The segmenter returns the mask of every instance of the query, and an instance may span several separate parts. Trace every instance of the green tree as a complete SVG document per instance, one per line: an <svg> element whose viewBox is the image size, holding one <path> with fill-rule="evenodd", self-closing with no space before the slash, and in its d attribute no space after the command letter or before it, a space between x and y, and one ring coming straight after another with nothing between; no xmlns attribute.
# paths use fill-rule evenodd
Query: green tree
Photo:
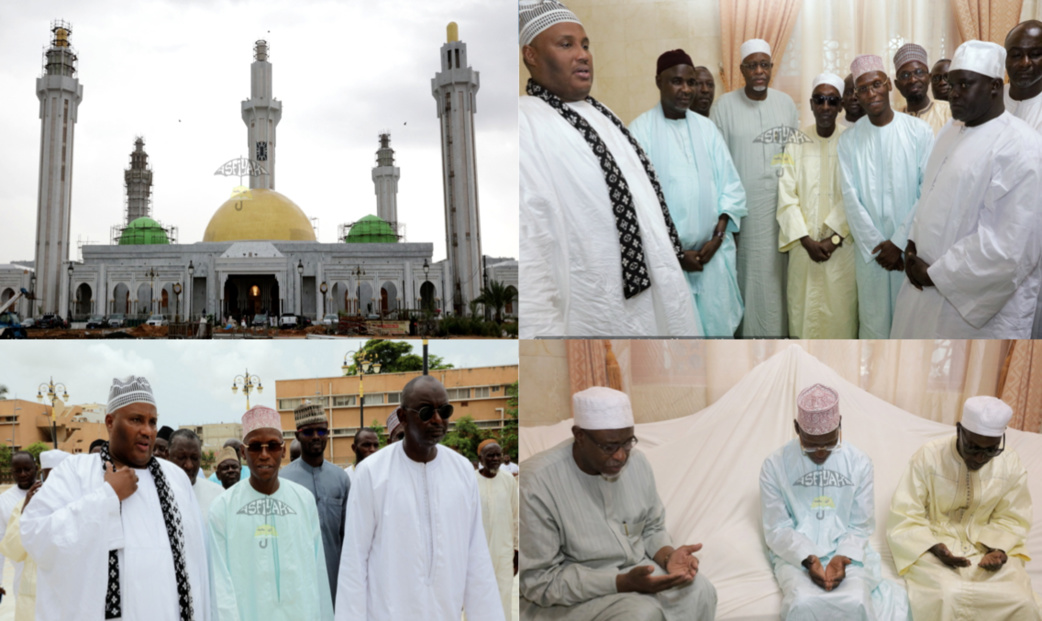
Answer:
<svg viewBox="0 0 1042 621"><path fill-rule="evenodd" d="M512 460L516 462L518 453L518 406L519 382L515 382L507 387L506 394L508 398L506 412L507 418L504 423L504 428L500 436L501 441L499 442L503 451L511 456Z"/></svg>
<svg viewBox="0 0 1042 621"><path fill-rule="evenodd" d="M11 470L12 449L6 445L0 445L0 481L5 482L9 482L13 480Z"/></svg>
<svg viewBox="0 0 1042 621"><path fill-rule="evenodd" d="M486 437L470 416L464 416L455 421L454 428L442 439L442 444L454 449L462 455L473 461L477 459L476 449L479 443Z"/></svg>
<svg viewBox="0 0 1042 621"><path fill-rule="evenodd" d="M387 434L388 430L381 424L379 420L374 418L368 428L375 432L378 438L379 448L383 448L387 444L388 440Z"/></svg>
<svg viewBox="0 0 1042 621"><path fill-rule="evenodd" d="M353 357L352 364L348 367L346 375L358 375L358 360L365 354L369 360L380 362L380 373L390 373L422 371L423 367L422 355L412 353L413 345L404 341L396 341L377 339L370 339L365 344ZM447 363L439 356L429 354L428 361L430 370L454 368L452 364Z"/></svg>
<svg viewBox="0 0 1042 621"><path fill-rule="evenodd" d="M502 323L502 311L505 306L516 301L516 291L512 288L499 281L494 280L489 280L488 285L482 288L481 295L474 300L494 310L495 320L498 323Z"/></svg>
<svg viewBox="0 0 1042 621"><path fill-rule="evenodd" d="M44 451L51 450L54 445L42 442L35 442L26 447L24 450L32 455L35 461L39 464L40 453Z"/></svg>
<svg viewBox="0 0 1042 621"><path fill-rule="evenodd" d="M203 471L213 472L214 463L216 456L213 450L208 451L203 451L201 457L201 467Z"/></svg>

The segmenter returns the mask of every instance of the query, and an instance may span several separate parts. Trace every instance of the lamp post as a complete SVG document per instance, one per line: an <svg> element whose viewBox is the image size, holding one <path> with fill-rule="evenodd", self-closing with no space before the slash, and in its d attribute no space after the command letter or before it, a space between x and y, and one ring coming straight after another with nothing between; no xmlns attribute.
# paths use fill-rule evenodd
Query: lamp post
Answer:
<svg viewBox="0 0 1042 621"><path fill-rule="evenodd" d="M298 274L298 304L299 310L298 315L303 315L303 289L302 282L304 267L301 259L298 259L298 264L296 267Z"/></svg>
<svg viewBox="0 0 1042 621"><path fill-rule="evenodd" d="M321 319L325 319L325 311L327 299L326 296L328 289L328 284L324 281L320 285L320 291L322 295L322 314Z"/></svg>
<svg viewBox="0 0 1042 621"><path fill-rule="evenodd" d="M357 365L358 374L360 379L359 383L360 431L364 426L364 374L369 373L379 374L381 368L381 364L377 356L371 352L366 351L358 352L353 350L345 354L342 370L346 377L349 373L349 359L353 360Z"/></svg>
<svg viewBox="0 0 1042 621"><path fill-rule="evenodd" d="M29 306L30 307L29 317L35 317L35 302L36 298L35 293L35 286L37 278L34 271L30 276L30 290L32 294Z"/></svg>
<svg viewBox="0 0 1042 621"><path fill-rule="evenodd" d="M154 270L151 266L148 271L145 275L150 279L150 291L149 295L150 299L149 314L154 314L154 281L155 277L159 276L159 273Z"/></svg>
<svg viewBox="0 0 1042 621"><path fill-rule="evenodd" d="M55 450L58 448L58 442L56 434L56 417L55 410L58 399L58 392L62 393L62 400L68 400L67 388L61 383L54 383L52 377L48 383L41 383L38 389L37 400L42 402L44 395L44 390L46 390L46 396L50 398L52 407L51 418L52 438Z"/></svg>
<svg viewBox="0 0 1042 621"><path fill-rule="evenodd" d="M188 291L186 297L186 316L190 321L191 315L191 300L194 290L194 272L195 270L193 262L191 260L187 269L189 277L187 285L188 285Z"/></svg>
<svg viewBox="0 0 1042 621"><path fill-rule="evenodd" d="M12 439L11 437L12 444L11 448L12 452L14 451L16 446L15 441L15 428L18 423L18 416L17 412L23 409L19 407L15 407L13 411L14 411L14 419L12 422Z"/></svg>
<svg viewBox="0 0 1042 621"><path fill-rule="evenodd" d="M73 291L72 278L74 269L72 260L68 264L67 270L69 278L69 294L70 292L69 302L68 315L67 315L70 326L72 321L73 297Z"/></svg>
<svg viewBox="0 0 1042 621"><path fill-rule="evenodd" d="M362 315L361 311L360 296L360 278L365 275L365 271L359 266L352 272L356 278L356 299L357 313L360 317Z"/></svg>
<svg viewBox="0 0 1042 621"><path fill-rule="evenodd" d="M177 281L172 287L175 294L176 306L175 323L179 323L179 316L180 308L179 297L182 290L181 284Z"/></svg>
<svg viewBox="0 0 1042 621"><path fill-rule="evenodd" d="M261 379L255 375L251 375L247 369L244 375L237 376L233 379L232 392L236 393L241 382L243 393L246 398L247 410L250 410L249 393L255 390L260 395L263 391L263 387L261 384Z"/></svg>

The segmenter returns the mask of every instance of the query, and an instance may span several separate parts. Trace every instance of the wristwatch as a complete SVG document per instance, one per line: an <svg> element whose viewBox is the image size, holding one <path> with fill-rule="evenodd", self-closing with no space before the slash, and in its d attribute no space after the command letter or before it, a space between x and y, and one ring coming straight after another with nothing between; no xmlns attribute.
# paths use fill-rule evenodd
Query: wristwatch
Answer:
<svg viewBox="0 0 1042 621"><path fill-rule="evenodd" d="M831 238L830 239L833 244L837 247L841 246L843 240L842 236L841 238L838 234L833 234Z"/></svg>

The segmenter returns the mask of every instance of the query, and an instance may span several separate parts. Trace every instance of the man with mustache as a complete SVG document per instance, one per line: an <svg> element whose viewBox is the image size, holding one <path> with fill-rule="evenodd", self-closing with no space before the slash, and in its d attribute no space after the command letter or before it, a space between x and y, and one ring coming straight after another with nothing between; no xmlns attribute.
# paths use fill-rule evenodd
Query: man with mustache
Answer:
<svg viewBox="0 0 1042 621"><path fill-rule="evenodd" d="M761 39L751 39L740 45L741 71L746 87L725 94L713 105L710 116L722 133L745 191L747 214L740 222L741 233L737 238L737 275L741 297L745 307L740 333L742 337L783 338L788 336L787 306L785 297L787 258L777 247L779 229L776 214L782 155L785 145L799 128L798 112L791 98L785 93L769 88L773 65L769 43Z"/></svg>
<svg viewBox="0 0 1042 621"><path fill-rule="evenodd" d="M579 619L595 621L711 621L715 618L717 598L715 588L699 571L698 559L693 554L702 548L701 543L674 548L665 526L665 509L658 494L650 464L641 452L630 453L637 443L629 396L606 387L593 387L573 394L573 439L529 458L521 474L520 549L520 615L528 621Z"/></svg>
<svg viewBox="0 0 1042 621"><path fill-rule="evenodd" d="M896 299L904 278L902 250L906 244L908 221L919 197L923 174L933 141L933 133L926 123L891 108L889 95L893 88L878 55L860 55L851 64L857 98L868 117L840 135L838 147L845 215L857 252L855 270L858 293L859 339L889 338Z"/></svg>
<svg viewBox="0 0 1042 621"><path fill-rule="evenodd" d="M461 609L469 619L504 621L504 613L484 531L478 487L470 461L452 449L438 444L446 434L453 411L444 384L428 374L410 380L402 390L399 414L404 426L404 439L372 454L355 468L348 505L347 529L341 557L335 610L337 621L422 619L434 621L459 621ZM408 585L408 593L392 598L404 585Z"/></svg>
<svg viewBox="0 0 1042 621"><path fill-rule="evenodd" d="M683 265L688 286L705 336L732 338L742 318L743 308L737 280L734 235L742 218L747 215L744 190L723 138L713 121L689 112L698 78L691 59L682 49L664 52L658 59L655 81L660 93L660 103L634 120L628 128L651 159L660 182L687 261Z"/></svg>
<svg viewBox="0 0 1042 621"><path fill-rule="evenodd" d="M1009 405L994 397L980 395L966 400L956 436L938 439L926 444L914 455L893 496L887 523L887 538L898 573L905 578L914 619L1002 619L1008 621L1037 621L1041 618L1039 598L1034 594L1024 564L1028 559L1025 546L1031 523L1031 504L1026 471L1015 451L1005 449L1005 429L1013 413ZM952 59L952 68L959 64L959 50ZM953 78L953 96L957 91L958 77Z"/></svg>
<svg viewBox="0 0 1042 621"><path fill-rule="evenodd" d="M935 136L951 118L951 111L947 102L931 100L930 95L931 74L927 62L927 54L925 48L913 43L908 43L899 48L894 57L895 77L894 84L906 101L906 107L900 111L929 123Z"/></svg>
<svg viewBox="0 0 1042 621"><path fill-rule="evenodd" d="M521 337L618 335L623 336L702 336L692 297L676 293L687 288L682 265L693 268L683 250L650 160L615 114L589 95L594 77L590 40L578 18L557 0L521 0L519 7L519 35L522 59L531 77L519 102L520 277L523 294L520 303Z"/></svg>
<svg viewBox="0 0 1042 621"><path fill-rule="evenodd" d="M954 53L949 74L952 86L950 101L956 123L949 124L939 135L925 172L922 193L909 234L906 249L906 281L899 293L891 338L1030 338L1042 279L1042 214L1037 207L1042 190L1042 135L1004 109L1002 76L1005 68L1006 49L994 43L973 40L963 43Z"/></svg>

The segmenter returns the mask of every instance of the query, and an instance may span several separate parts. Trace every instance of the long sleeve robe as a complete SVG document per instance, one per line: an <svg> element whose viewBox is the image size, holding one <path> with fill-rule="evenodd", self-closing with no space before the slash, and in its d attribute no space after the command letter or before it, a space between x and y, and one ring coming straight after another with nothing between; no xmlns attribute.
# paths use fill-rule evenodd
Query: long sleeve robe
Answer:
<svg viewBox="0 0 1042 621"><path fill-rule="evenodd" d="M918 290L906 279L900 293L892 331L892 338L1030 338L1042 281L1042 209L1038 203L1042 193L1042 136L1008 112L975 128L955 121L941 133L928 164L921 197L909 237L916 243L918 256L930 265L928 273L935 286Z"/></svg>
<svg viewBox="0 0 1042 621"><path fill-rule="evenodd" d="M0 539L4 536L9 521L13 512L14 508L24 501L28 490L24 490L15 485L1 494L0 495ZM13 586L16 593L18 592L19 584L23 570L23 566L22 562L12 560L14 572L14 577ZM4 567L5 555L0 551L0 577L2 575Z"/></svg>
<svg viewBox="0 0 1042 621"><path fill-rule="evenodd" d="M136 469L138 490L121 502L105 479L99 454L71 455L54 468L21 517L23 548L37 561L37 619L41 621L66 621L70 619L104 619L109 550L118 550L123 621L179 621L180 613L173 557L155 483L149 469ZM173 463L160 458L159 463L176 500L182 522L185 561L196 621L210 619L209 577L203 527L198 505L185 472Z"/></svg>
<svg viewBox="0 0 1042 621"><path fill-rule="evenodd" d="M894 493L887 522L887 538L898 572L905 577L914 618L947 621L955 619L1002 619L1008 621L1036 621L1042 617L1023 563L1028 560L1025 544L1031 522L1031 500L1027 484L1027 473L1014 450L1008 448L977 471L970 471L956 449L956 436L935 440L925 445L913 456ZM928 549L941 542L955 555L969 558L970 567L954 569L943 565ZM985 552L985 547L1006 551L1008 560L1001 570L993 572L977 567Z"/></svg>
<svg viewBox="0 0 1042 621"><path fill-rule="evenodd" d="M439 446L435 459L427 463L415 462L404 453L404 443L395 443L366 458L355 470L348 506L347 529L341 560L336 602L336 621L396 621L404 619L422 619L430 621L459 621L462 610L471 620L504 621L503 610L482 523L481 504L471 462L446 446Z"/></svg>
<svg viewBox="0 0 1042 621"><path fill-rule="evenodd" d="M811 142L789 145L786 150L791 160L783 166L783 174L779 183L777 218L780 230L778 244L781 251L789 254L787 288L789 335L794 338L854 339L858 335L857 290L855 275L855 242L851 238L844 211L837 149L843 128L838 127L829 138L819 136L815 125L802 129ZM826 262L815 263L799 241L806 235L817 242L829 237L834 233L844 239Z"/></svg>
<svg viewBox="0 0 1042 621"><path fill-rule="evenodd" d="M257 619L290 621L300 619L327 621L333 619L333 602L330 592L318 514L314 496L300 485L280 478L278 489L269 496L256 491L248 481L241 481L212 502L209 514L210 562L214 591L216 618L220 621L247 621Z"/></svg>
<svg viewBox="0 0 1042 621"><path fill-rule="evenodd" d="M660 104L633 120L629 128L652 161L663 190L669 210L685 250L699 250L712 238L720 217L726 215L729 221L720 247L701 272L684 272L698 311L704 335L710 337L733 337L743 315L743 306L737 280L736 253L733 234L738 232L739 223L747 214L744 189L719 130L712 121L693 112L678 120L667 119Z"/></svg>
<svg viewBox="0 0 1042 621"><path fill-rule="evenodd" d="M845 214L854 242L858 249L855 266L858 295L859 339L889 338L896 299L906 275L901 271L887 271L876 263L873 249L883 241L892 241L903 253L907 243L908 227L918 199L925 169L933 141L933 134L927 123L895 111L893 121L882 127L875 127L866 115L840 136L839 151Z"/></svg>
<svg viewBox="0 0 1042 621"><path fill-rule="evenodd" d="M781 156L786 142L799 127L798 111L791 98L783 92L769 89L766 100L752 101L741 88L720 97L711 108L710 119L719 127L745 190L747 214L740 224L741 231L737 241L737 274L745 312L740 330L742 337L783 338L788 336L787 306L785 300L787 257L778 251L777 242L779 231L776 215Z"/></svg>
<svg viewBox="0 0 1042 621"><path fill-rule="evenodd" d="M590 619L612 614L621 619L638 617L629 611L655 606L661 609L668 621L713 620L716 607L716 591L701 572L691 584L663 591L653 596L637 593L617 593L616 577L638 565L654 567L656 575L666 573L652 559L658 551L672 542L665 526L665 510L658 495L650 464L640 451L633 451L625 468L614 481L583 473L574 462L570 440L530 458L521 473L520 550L520 572L521 618L531 621Z"/></svg>
<svg viewBox="0 0 1042 621"><path fill-rule="evenodd" d="M496 476L491 479L475 471L481 505L482 520L503 607L505 619L511 619L513 606L512 600L514 569L513 565L514 551L518 549L518 490L516 481L510 472L501 467L497 471Z"/></svg>
<svg viewBox="0 0 1042 621"><path fill-rule="evenodd" d="M760 476L762 523L770 560L783 593L782 618L791 620L828 618L849 620L908 619L907 595L900 587L882 579L880 555L871 547L869 539L875 527L873 466L871 460L854 446L846 442L820 466L803 454L798 439L794 439L771 454L764 462ZM826 591L813 583L801 563L810 555L818 556L823 568L836 555L849 557L852 563L846 567L846 577L838 589Z"/></svg>
<svg viewBox="0 0 1042 621"><path fill-rule="evenodd" d="M952 118L950 106L947 101L932 99L930 105L924 110L916 112L909 112L906 107L900 111L920 120L922 120L930 126L934 136L937 136L946 123Z"/></svg>
<svg viewBox="0 0 1042 621"><path fill-rule="evenodd" d="M521 339L550 336L702 336L696 308L691 297L675 293L687 289L687 283L670 240L662 210L648 176L631 144L611 121L585 101L565 104L588 121L614 156L632 194L652 287L628 299L624 298L620 248L616 221L598 158L577 130L541 99L526 96L519 99L520 289Z"/></svg>
<svg viewBox="0 0 1042 621"><path fill-rule="evenodd" d="M1019 101L1012 99L1009 94L1010 85L1007 83L1004 87L1004 100L1006 111L1019 118L1038 131L1042 133L1042 94L1025 100ZM1031 339L1042 339L1042 290L1041 288L1036 308ZM1042 198L1037 202L1042 209Z"/></svg>
<svg viewBox="0 0 1042 621"><path fill-rule="evenodd" d="M26 552L22 544L20 522L24 499L12 510L5 534L0 542L0 552L15 563L22 564L22 573L13 593L7 595L15 598L15 621L33 621L35 617L36 583L36 563Z"/></svg>

